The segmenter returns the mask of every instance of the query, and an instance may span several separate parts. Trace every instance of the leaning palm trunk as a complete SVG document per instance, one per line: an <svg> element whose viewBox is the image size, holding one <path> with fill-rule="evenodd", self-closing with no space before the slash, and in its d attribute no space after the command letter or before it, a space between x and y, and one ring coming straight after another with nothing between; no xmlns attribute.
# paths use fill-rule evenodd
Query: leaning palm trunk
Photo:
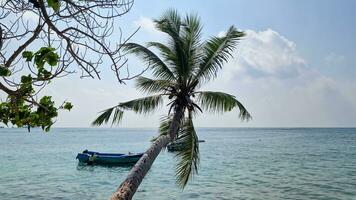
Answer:
<svg viewBox="0 0 356 200"><path fill-rule="evenodd" d="M116 192L113 193L110 199L113 200L127 200L132 199L133 195L134 195L143 179L151 167L156 158L159 154L162 149L168 145L168 143L172 141L176 136L179 126L184 114L183 109L179 106L176 110L169 128L168 134L159 136L153 143L151 146L144 154L141 158L134 166L130 171L127 177L121 184L118 188Z"/></svg>

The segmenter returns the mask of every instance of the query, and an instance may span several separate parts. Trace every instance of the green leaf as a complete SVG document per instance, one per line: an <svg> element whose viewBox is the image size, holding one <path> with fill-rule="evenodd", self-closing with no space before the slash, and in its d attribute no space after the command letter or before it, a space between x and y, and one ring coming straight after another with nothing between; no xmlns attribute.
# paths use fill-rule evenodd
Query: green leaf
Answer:
<svg viewBox="0 0 356 200"><path fill-rule="evenodd" d="M48 71L44 69L45 70L40 70L42 71L39 75L41 76L42 74L44 79L45 77L45 79L50 77L52 75L51 72Z"/></svg>
<svg viewBox="0 0 356 200"><path fill-rule="evenodd" d="M45 132L49 132L51 127L52 126L47 126L44 130Z"/></svg>
<svg viewBox="0 0 356 200"><path fill-rule="evenodd" d="M34 63L38 70L37 75L38 80L45 79L47 79L51 77L51 72L45 69L45 65L46 63L53 67L57 65L59 61L60 57L55 51L55 48L49 47L43 46L45 47L41 47L38 51L34 53L30 51L24 51L22 54L23 58L25 58L27 62L34 60Z"/></svg>
<svg viewBox="0 0 356 200"><path fill-rule="evenodd" d="M33 104L23 100L27 97L24 95L21 96L9 96L5 102L0 103L0 122L7 124L10 122L12 125L16 125L18 127L24 127L22 126L31 127L40 127L46 132L50 130L50 128L53 124L53 118L57 117L58 113L56 107L54 107L54 102L51 100L51 96L46 96L42 97L38 103L39 105L37 109L33 109ZM29 86L32 87L31 83ZM21 87L22 90L22 84Z"/></svg>
<svg viewBox="0 0 356 200"><path fill-rule="evenodd" d="M2 66L0 66L0 76L10 76L11 75L11 71L8 69Z"/></svg>
<svg viewBox="0 0 356 200"><path fill-rule="evenodd" d="M28 76L23 75L22 77L21 75L21 83L26 84L27 84L31 83L32 79L31 75L26 75Z"/></svg>
<svg viewBox="0 0 356 200"><path fill-rule="evenodd" d="M21 83L19 91L21 91L21 95L26 96L34 92L34 91L32 83L32 79L31 75L26 75L28 76L23 75L22 77L21 75Z"/></svg>
<svg viewBox="0 0 356 200"><path fill-rule="evenodd" d="M33 52L29 51L25 51L22 53L22 57L26 59L27 62L31 61L34 55Z"/></svg>
<svg viewBox="0 0 356 200"><path fill-rule="evenodd" d="M59 55L53 52L52 52L48 53L48 54L45 59L50 66L56 66L58 64L59 56Z"/></svg>
<svg viewBox="0 0 356 200"><path fill-rule="evenodd" d="M58 12L60 8L60 1L58 0L47 0L47 2L50 8L51 7L54 11Z"/></svg>
<svg viewBox="0 0 356 200"><path fill-rule="evenodd" d="M66 102L63 107L64 109L70 111L73 107L73 106L70 102Z"/></svg>

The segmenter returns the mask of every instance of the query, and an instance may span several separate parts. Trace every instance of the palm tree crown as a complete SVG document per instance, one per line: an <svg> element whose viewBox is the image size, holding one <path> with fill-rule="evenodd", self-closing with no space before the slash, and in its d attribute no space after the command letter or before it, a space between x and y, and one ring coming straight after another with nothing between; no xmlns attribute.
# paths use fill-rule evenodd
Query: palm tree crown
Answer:
<svg viewBox="0 0 356 200"><path fill-rule="evenodd" d="M149 42L147 46L143 46L135 43L126 43L123 47L127 53L134 54L140 58L148 64L152 72L154 78L138 77L136 81L136 88L151 95L143 98L121 103L113 107L103 111L101 115L92 123L95 125L100 125L108 122L111 118L113 124L119 123L122 118L124 110L130 110L139 113L148 113L154 111L163 104L163 98L168 98L170 107L168 115L162 121L160 127L160 133L167 136L169 126L172 121L171 111L177 112L178 108L183 112L183 117L180 122L180 127L172 140L175 139L183 143L183 149L177 153L178 163L176 168L177 178L177 184L184 187L189 179L190 175L197 172L199 161L199 153L198 138L193 123L193 114L200 112L204 110L211 112L227 112L236 107L240 110L239 117L243 120L247 120L251 118L250 114L240 102L232 95L220 92L206 91L198 91L199 88L208 81L216 77L218 71L222 68L224 63L230 58L239 40L244 36L243 32L238 31L235 27L231 26L223 37L212 37L206 41L201 41L202 37L201 34L202 26L199 19L196 15L189 15L183 18L174 10L168 10L160 19L155 20L156 28L160 31L168 35L168 42L164 44L157 42ZM149 48L155 48L160 54L160 56L152 52Z"/></svg>

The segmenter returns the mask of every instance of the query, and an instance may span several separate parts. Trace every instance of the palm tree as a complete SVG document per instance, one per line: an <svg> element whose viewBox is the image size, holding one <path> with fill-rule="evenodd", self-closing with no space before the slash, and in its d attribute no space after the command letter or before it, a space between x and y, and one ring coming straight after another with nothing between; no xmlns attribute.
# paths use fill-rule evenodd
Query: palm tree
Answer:
<svg viewBox="0 0 356 200"><path fill-rule="evenodd" d="M199 19L196 15L189 15L182 19L175 10L168 10L160 19L155 20L156 28L167 35L169 41L165 44L150 41L146 47L136 43L126 43L123 47L126 52L138 56L149 65L154 78L138 77L135 84L138 89L151 95L146 97L122 103L103 111L101 115L94 121L92 125L100 125L108 122L111 118L113 124L119 123L123 116L124 110L130 110L140 114L153 112L163 104L163 99L167 98L170 102L168 103L169 109L168 115L162 119L159 130L160 134L153 142L151 146L131 170L126 179L112 196L111 199L131 199L147 172L162 149L166 147L168 143L177 140L183 143L183 149L177 153L178 162L176 168L176 182L182 189L186 185L191 175L197 173L199 162L199 149L198 138L193 123L193 116L204 110L214 112L227 112L238 106L239 116L242 120L249 120L251 116L242 104L232 95L220 92L206 91L197 91L201 86L215 77L218 71L232 54L239 40L243 37L244 33L231 26L223 37L212 37L205 42L201 42L201 34L202 26ZM150 46L159 51L160 57L149 50Z"/></svg>

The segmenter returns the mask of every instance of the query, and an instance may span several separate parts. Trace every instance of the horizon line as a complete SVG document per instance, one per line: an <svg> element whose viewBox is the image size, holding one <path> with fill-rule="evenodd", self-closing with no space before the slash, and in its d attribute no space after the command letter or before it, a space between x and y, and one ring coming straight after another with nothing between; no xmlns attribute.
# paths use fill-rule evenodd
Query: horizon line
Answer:
<svg viewBox="0 0 356 200"><path fill-rule="evenodd" d="M229 127L215 126L217 127L211 126L196 126L196 128L356 128L356 126L254 126L256 127L248 126L239 127L237 126L233 127ZM89 126L85 127L77 126L55 126L51 128L84 128L99 129L103 128L108 129L112 128L113 129L155 129L159 127L116 127L118 126L112 127L104 127L106 126L100 127L95 127ZM6 128L12 128L10 127L3 127ZM18 127L13 127L16 128ZM25 128L27 127L22 127Z"/></svg>

